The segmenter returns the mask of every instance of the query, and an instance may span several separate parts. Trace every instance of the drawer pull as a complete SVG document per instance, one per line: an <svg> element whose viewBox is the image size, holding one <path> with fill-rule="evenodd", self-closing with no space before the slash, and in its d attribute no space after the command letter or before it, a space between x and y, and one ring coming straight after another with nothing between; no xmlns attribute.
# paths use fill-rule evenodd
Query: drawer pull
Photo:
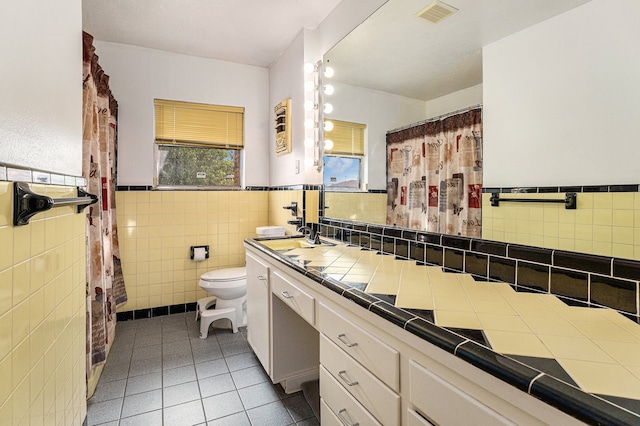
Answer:
<svg viewBox="0 0 640 426"><path fill-rule="evenodd" d="M268 278L262 275L258 275L260 276L257 276L257 279L262 281L266 281L267 279Z"/></svg>
<svg viewBox="0 0 640 426"><path fill-rule="evenodd" d="M357 384L360 382L356 381L352 381L348 378L346 374L346 370L341 370L343 371L339 371L338 376L349 386L359 385Z"/></svg>
<svg viewBox="0 0 640 426"><path fill-rule="evenodd" d="M353 347L358 345L358 343L352 343L346 338L346 334L342 333L342 334L337 335L338 340L340 340L345 346L349 347Z"/></svg>
<svg viewBox="0 0 640 426"><path fill-rule="evenodd" d="M348 414L345 418L345 414L348 412L347 411L346 409L342 409L338 412L338 416L342 423L347 426L359 426L359 422L353 423L352 424L350 418L348 418Z"/></svg>
<svg viewBox="0 0 640 426"><path fill-rule="evenodd" d="M287 290L281 292L282 296L288 299L293 298L295 297L291 295L290 295Z"/></svg>

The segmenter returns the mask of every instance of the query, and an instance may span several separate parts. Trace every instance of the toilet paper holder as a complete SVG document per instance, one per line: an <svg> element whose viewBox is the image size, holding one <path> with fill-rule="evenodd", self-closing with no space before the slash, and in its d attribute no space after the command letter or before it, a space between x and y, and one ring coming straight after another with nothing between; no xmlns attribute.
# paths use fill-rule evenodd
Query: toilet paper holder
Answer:
<svg viewBox="0 0 640 426"><path fill-rule="evenodd" d="M204 248L205 250L205 259L208 259L209 257L209 247L208 245L205 245L201 246L191 246L190 249L190 259L193 260L194 260L194 255L196 247L197 248Z"/></svg>

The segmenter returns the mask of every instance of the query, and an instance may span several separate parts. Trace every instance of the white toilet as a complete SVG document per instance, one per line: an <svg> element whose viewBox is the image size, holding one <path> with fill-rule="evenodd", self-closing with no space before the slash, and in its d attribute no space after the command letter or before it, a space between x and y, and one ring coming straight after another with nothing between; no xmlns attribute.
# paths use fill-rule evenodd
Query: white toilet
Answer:
<svg viewBox="0 0 640 426"><path fill-rule="evenodd" d="M247 290L246 273L246 267L236 267L211 271L202 275L199 282L200 287L212 296L197 300L196 320L200 319L200 338L206 339L211 322L221 319L229 319L233 333L238 333L238 327L246 326L246 294ZM285 231L283 227L270 226L272 227L259 227L255 229L259 237L267 236L272 237L285 236ZM208 308L215 304L215 309Z"/></svg>

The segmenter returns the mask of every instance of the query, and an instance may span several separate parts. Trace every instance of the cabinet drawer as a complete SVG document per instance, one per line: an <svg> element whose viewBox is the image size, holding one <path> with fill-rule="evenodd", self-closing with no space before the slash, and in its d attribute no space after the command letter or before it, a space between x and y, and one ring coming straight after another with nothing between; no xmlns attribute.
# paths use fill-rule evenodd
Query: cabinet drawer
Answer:
<svg viewBox="0 0 640 426"><path fill-rule="evenodd" d="M395 391L399 393L399 352L342 316L320 302L319 313L319 330L343 350L363 365L370 371Z"/></svg>
<svg viewBox="0 0 640 426"><path fill-rule="evenodd" d="M410 408L408 408L407 411L407 426L433 426L433 424L428 421L418 414L417 412Z"/></svg>
<svg viewBox="0 0 640 426"><path fill-rule="evenodd" d="M322 420L322 426L345 426L337 416L333 412L327 405L324 400L323 401L321 397L320 412L320 416Z"/></svg>
<svg viewBox="0 0 640 426"><path fill-rule="evenodd" d="M331 375L340 384L381 423L387 426L399 425L400 417L400 397L392 390L355 360L349 356L324 335L320 333L320 363Z"/></svg>
<svg viewBox="0 0 640 426"><path fill-rule="evenodd" d="M313 325L315 324L315 316L314 297L306 293L277 271L275 271L272 276L271 284L273 293L290 307L309 323Z"/></svg>
<svg viewBox="0 0 640 426"><path fill-rule="evenodd" d="M418 410L438 424L467 424L514 425L512 422L445 380L414 361L410 359L410 401Z"/></svg>
<svg viewBox="0 0 640 426"><path fill-rule="evenodd" d="M361 426L381 426L381 424L359 403L337 382L325 368L320 366L320 394L322 399L335 415L340 418L343 423L351 425L358 424ZM324 423L324 417L322 417Z"/></svg>

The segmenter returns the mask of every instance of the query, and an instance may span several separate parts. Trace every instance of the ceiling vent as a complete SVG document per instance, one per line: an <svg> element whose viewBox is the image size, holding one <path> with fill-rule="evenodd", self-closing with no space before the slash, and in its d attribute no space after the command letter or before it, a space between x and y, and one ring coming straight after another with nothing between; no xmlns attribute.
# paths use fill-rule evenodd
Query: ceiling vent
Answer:
<svg viewBox="0 0 640 426"><path fill-rule="evenodd" d="M416 15L417 16L426 20L432 23L436 24L458 11L458 9L443 2L438 0L436 0L418 12Z"/></svg>

